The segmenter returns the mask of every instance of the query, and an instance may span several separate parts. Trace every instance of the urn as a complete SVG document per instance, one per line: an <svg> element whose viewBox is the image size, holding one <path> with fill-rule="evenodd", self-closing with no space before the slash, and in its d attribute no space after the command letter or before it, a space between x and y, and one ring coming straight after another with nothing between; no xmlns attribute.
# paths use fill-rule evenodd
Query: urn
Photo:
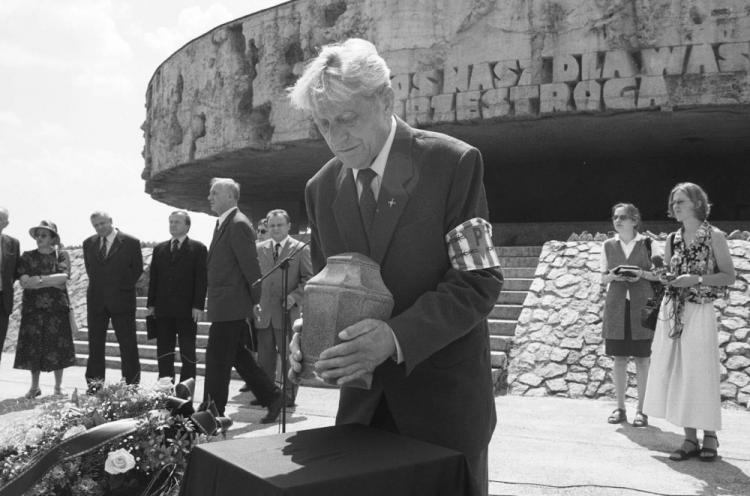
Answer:
<svg viewBox="0 0 750 496"><path fill-rule="evenodd" d="M305 283L303 306L303 326L300 338L300 345L303 357L302 371L299 377L305 382L323 382L314 374L314 365L323 351L341 342L337 335L341 330L366 318L385 320L390 317L394 304L392 295L385 285L381 277L379 264L361 253L344 253L329 257L325 268ZM358 383L346 384L361 387L369 387L369 380Z"/></svg>

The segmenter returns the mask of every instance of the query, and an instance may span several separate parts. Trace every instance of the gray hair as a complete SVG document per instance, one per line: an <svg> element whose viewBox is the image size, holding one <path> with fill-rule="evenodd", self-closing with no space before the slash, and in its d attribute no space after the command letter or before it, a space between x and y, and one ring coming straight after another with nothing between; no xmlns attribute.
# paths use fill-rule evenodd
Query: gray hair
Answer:
<svg viewBox="0 0 750 496"><path fill-rule="evenodd" d="M111 221L112 217L106 212L104 211L98 210L93 212L90 216L90 220L92 220L97 217L101 217L107 219Z"/></svg>
<svg viewBox="0 0 750 496"><path fill-rule="evenodd" d="M291 223L291 219L289 215L285 210L281 209L275 209L268 212L265 219L266 223L272 216L282 216L286 219L287 223Z"/></svg>
<svg viewBox="0 0 750 496"><path fill-rule="evenodd" d="M318 56L309 62L301 76L289 91L289 96L292 104L302 110L312 111L316 103L323 99L332 102L342 102L350 100L355 95L370 97L385 87L390 87L390 70L384 60L378 53L374 45L364 39L352 38L343 42L324 46Z"/></svg>
<svg viewBox="0 0 750 496"><path fill-rule="evenodd" d="M239 200L240 194L240 184L233 179L229 178L223 178L213 177L210 182L211 187L218 185L223 188L227 188L232 194L235 200Z"/></svg>

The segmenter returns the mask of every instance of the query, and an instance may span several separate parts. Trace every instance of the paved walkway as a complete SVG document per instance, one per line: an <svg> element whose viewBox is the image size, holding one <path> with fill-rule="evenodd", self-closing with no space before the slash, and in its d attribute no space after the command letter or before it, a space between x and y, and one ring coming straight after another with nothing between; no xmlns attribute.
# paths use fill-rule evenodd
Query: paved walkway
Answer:
<svg viewBox="0 0 750 496"><path fill-rule="evenodd" d="M490 445L490 495L634 496L639 495L750 495L750 411L735 409L723 409L724 429L719 432L721 459L712 464L693 460L679 463L668 461L668 454L681 443L681 430L664 421L652 418L650 428L637 429L628 424L610 425L605 422L614 405L608 401L582 400L506 396L497 398L498 424ZM297 399L298 406L287 416L287 432L333 425L339 390L301 387ZM29 388L29 372L12 369L13 355L5 353L0 364L0 426L24 417L34 403L20 399ZM242 382L232 380L227 413L234 421L230 437L249 437L279 433L279 426L259 424L265 409L245 407L253 397L250 393L239 393ZM74 388L85 389L84 370L81 366L65 370L64 388L70 394ZM42 399L51 393L54 381L49 372L41 377ZM143 384L156 382L156 373L144 373ZM117 371L107 370L109 381L119 378ZM199 378L196 397L201 398L203 381ZM632 404L629 413L632 418Z"/></svg>

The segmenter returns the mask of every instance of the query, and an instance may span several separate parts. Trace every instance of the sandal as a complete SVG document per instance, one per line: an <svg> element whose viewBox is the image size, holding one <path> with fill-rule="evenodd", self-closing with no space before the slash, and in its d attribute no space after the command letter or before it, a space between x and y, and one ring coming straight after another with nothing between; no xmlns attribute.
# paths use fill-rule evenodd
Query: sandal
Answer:
<svg viewBox="0 0 750 496"><path fill-rule="evenodd" d="M33 399L36 397L41 395L41 391L40 388L31 388L24 396L24 398L29 399Z"/></svg>
<svg viewBox="0 0 750 496"><path fill-rule="evenodd" d="M683 461L693 457L699 456L701 452L700 448L697 442L697 440L685 439L682 445L684 446L670 454L669 459L673 461ZM685 451L683 448L686 443L689 443L695 446L695 449L690 451Z"/></svg>
<svg viewBox="0 0 750 496"><path fill-rule="evenodd" d="M648 416L644 414L640 411L638 411L635 416L632 425L635 427L647 427L648 425Z"/></svg>
<svg viewBox="0 0 750 496"><path fill-rule="evenodd" d="M700 451L698 456L701 461L712 462L716 460L718 456L717 448L719 447L719 443L717 437L713 435L704 434L704 445ZM716 440L716 448L711 448L705 447L705 439L708 438Z"/></svg>
<svg viewBox="0 0 750 496"><path fill-rule="evenodd" d="M626 411L622 408L616 408L607 419L608 423L613 424L621 423L627 421Z"/></svg>

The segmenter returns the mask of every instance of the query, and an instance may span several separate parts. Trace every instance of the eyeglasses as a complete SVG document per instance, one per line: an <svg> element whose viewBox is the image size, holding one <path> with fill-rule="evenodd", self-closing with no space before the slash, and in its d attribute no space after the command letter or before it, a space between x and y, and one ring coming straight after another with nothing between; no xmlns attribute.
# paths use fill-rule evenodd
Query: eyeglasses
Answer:
<svg viewBox="0 0 750 496"><path fill-rule="evenodd" d="M615 221L622 220L620 221L630 220L631 218L630 216L626 215L613 215L612 220Z"/></svg>
<svg viewBox="0 0 750 496"><path fill-rule="evenodd" d="M257 231L261 234L265 234L267 231L263 229Z"/></svg>

